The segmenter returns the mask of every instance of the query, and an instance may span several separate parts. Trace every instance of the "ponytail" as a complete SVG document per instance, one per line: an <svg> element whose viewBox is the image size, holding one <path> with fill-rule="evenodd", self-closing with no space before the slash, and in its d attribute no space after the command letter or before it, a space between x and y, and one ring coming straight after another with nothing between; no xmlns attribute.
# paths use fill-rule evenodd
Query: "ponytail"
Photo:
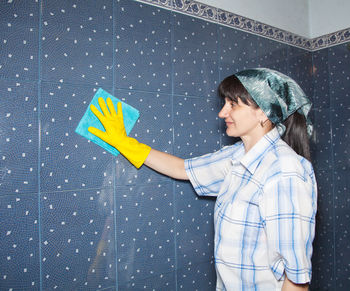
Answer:
<svg viewBox="0 0 350 291"><path fill-rule="evenodd" d="M306 120L304 116L297 112L295 112L286 119L283 123L286 127L285 133L282 135L282 139L298 154L304 157L308 160L311 161L310 151L309 140L307 132Z"/></svg>

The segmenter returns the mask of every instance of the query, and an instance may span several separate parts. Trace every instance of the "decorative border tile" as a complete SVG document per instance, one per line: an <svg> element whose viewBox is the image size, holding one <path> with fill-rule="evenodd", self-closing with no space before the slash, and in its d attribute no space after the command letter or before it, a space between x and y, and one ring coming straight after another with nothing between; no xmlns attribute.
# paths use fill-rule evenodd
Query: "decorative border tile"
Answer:
<svg viewBox="0 0 350 291"><path fill-rule="evenodd" d="M341 30L334 33L328 34L311 40L312 44L312 50L316 50L332 46L350 41L350 28L346 28L348 29Z"/></svg>
<svg viewBox="0 0 350 291"><path fill-rule="evenodd" d="M309 50L310 50L310 43L309 39L292 33L281 29L264 24L265 23L256 22L255 33L262 36L282 42L299 47Z"/></svg>
<svg viewBox="0 0 350 291"><path fill-rule="evenodd" d="M172 9L172 1L174 0L136 0L137 2L141 2L154 5L157 6L165 8Z"/></svg>
<svg viewBox="0 0 350 291"><path fill-rule="evenodd" d="M202 18L213 21L217 21L217 8L195 1L191 0L173 0L173 2L172 6L175 11L183 13Z"/></svg>
<svg viewBox="0 0 350 291"><path fill-rule="evenodd" d="M232 27L241 29L246 31L253 32L255 33L256 21L253 20L242 16L237 15L227 11L219 9L218 12L218 17L219 15L218 22L221 24L227 25Z"/></svg>
<svg viewBox="0 0 350 291"><path fill-rule="evenodd" d="M269 25L214 7L192 0L135 0L138 1L169 9L173 11L197 17L223 25L242 30L258 35L278 41L310 51L314 51L350 41L350 28L342 30L312 39L307 38Z"/></svg>

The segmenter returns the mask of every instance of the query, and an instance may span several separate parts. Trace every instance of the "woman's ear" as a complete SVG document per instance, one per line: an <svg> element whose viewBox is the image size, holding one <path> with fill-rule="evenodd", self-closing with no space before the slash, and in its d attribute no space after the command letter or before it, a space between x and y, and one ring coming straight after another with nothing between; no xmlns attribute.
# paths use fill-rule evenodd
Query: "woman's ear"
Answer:
<svg viewBox="0 0 350 291"><path fill-rule="evenodd" d="M273 124L272 123L268 118L266 114L265 114L259 107L256 112L257 119L259 122L262 128L268 129L269 130L273 128Z"/></svg>
<svg viewBox="0 0 350 291"><path fill-rule="evenodd" d="M267 122L268 118L264 112L263 113L262 109L258 108L256 110L256 114L257 118L260 122L265 123Z"/></svg>

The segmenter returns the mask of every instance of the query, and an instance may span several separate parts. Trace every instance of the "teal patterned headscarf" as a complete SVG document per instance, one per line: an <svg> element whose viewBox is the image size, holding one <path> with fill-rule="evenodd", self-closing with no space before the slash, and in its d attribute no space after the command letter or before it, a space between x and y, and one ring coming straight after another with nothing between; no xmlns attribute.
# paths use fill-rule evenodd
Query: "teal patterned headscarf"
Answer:
<svg viewBox="0 0 350 291"><path fill-rule="evenodd" d="M311 136L312 132L312 125L308 117L309 112L312 104L298 84L291 78L277 71L265 68L257 68L253 69L248 69L235 74L235 75L246 89L252 98L263 111L271 122L275 124L281 136L284 133L285 129L283 122L296 111L306 117L308 135Z"/></svg>

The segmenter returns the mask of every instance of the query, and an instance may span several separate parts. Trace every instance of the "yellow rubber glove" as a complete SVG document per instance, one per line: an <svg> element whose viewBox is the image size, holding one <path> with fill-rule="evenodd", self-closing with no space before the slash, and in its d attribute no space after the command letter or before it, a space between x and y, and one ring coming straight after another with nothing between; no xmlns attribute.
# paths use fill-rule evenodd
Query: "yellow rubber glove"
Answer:
<svg viewBox="0 0 350 291"><path fill-rule="evenodd" d="M101 108L103 114L93 105L89 106L91 110L100 121L106 131L102 131L98 129L93 127L89 127L88 131L98 137L102 140L114 147L125 157L137 168L138 168L143 164L147 157L151 149L148 145L140 143L135 139L127 136L125 129L121 102L117 103L118 113L115 110L112 100L109 98L107 98L107 107L103 98L99 98L98 101Z"/></svg>

